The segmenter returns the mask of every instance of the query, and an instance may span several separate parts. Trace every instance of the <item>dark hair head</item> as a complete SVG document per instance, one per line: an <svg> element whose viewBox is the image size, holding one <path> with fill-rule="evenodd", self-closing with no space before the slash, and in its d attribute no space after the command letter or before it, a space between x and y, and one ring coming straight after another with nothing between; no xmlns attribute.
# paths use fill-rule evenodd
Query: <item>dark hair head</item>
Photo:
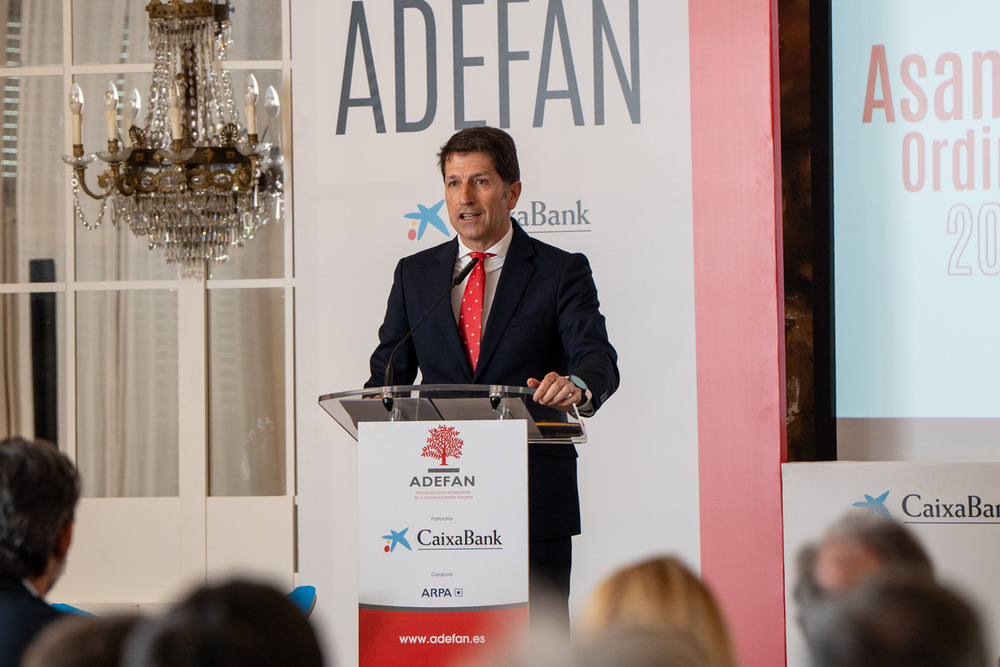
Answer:
<svg viewBox="0 0 1000 667"><path fill-rule="evenodd" d="M814 667L981 667L988 663L979 620L973 608L955 593L902 567L893 566L848 594L829 601L809 640Z"/></svg>
<svg viewBox="0 0 1000 667"><path fill-rule="evenodd" d="M486 126L476 126L465 128L455 133L441 148L438 154L439 166L443 177L445 177L445 168L447 160L454 154L461 153L483 152L491 157L495 169L505 184L509 185L520 180L520 175L515 143L508 133L497 128Z"/></svg>
<svg viewBox="0 0 1000 667"><path fill-rule="evenodd" d="M299 667L323 667L323 658L317 638L309 621L293 603L275 589L267 585L237 580L228 583L198 589L163 617L144 623L133 632L125 648L122 666L129 667L271 667L275 665L295 665Z"/></svg>
<svg viewBox="0 0 1000 667"><path fill-rule="evenodd" d="M46 571L50 557L56 554L61 533L73 520L75 506L80 494L80 480L74 465L52 444L44 441L32 442L18 437L0 441L0 572L20 578L41 576Z"/></svg>
<svg viewBox="0 0 1000 667"><path fill-rule="evenodd" d="M100 618L78 614L66 614L62 617L46 626L29 647L22 658L21 667L50 667L55 664L64 667L105 667L119 664L125 640L131 630L139 621L139 617L134 615L123 615L105 618Z"/></svg>
<svg viewBox="0 0 1000 667"><path fill-rule="evenodd" d="M834 538L859 544L869 550L884 563L904 563L912 567L925 568L928 575L932 575L932 563L926 552L912 532L903 525L891 519L870 513L850 513L831 526L826 538Z"/></svg>
<svg viewBox="0 0 1000 667"><path fill-rule="evenodd" d="M905 566L916 576L922 576L928 580L933 580L933 565L927 553L910 530L898 522L878 515L852 512L846 515L830 526L821 543L806 545L798 555L798 577L794 589L794 595L799 607L799 620L808 633L809 616L815 608L837 591L826 590L817 577L817 565L823 549L837 542L856 545L876 558L880 568L890 566ZM846 578L852 581L861 581L865 578L859 575Z"/></svg>

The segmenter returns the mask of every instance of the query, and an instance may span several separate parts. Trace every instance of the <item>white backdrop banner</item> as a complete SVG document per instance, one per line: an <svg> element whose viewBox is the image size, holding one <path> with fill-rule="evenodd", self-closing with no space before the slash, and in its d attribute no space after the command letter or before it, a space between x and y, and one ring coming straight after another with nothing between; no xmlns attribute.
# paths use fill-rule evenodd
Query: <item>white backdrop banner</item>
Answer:
<svg viewBox="0 0 1000 667"><path fill-rule="evenodd" d="M517 143L524 189L513 216L527 233L567 250L588 254L612 342L620 354L621 388L588 424L589 443L581 448L578 466L584 533L575 539L571 608L575 610L599 579L625 562L669 550L695 565L699 562L697 444L687 3L661 0L395 0L292 3L295 260L295 303L300 581L318 586L319 598L314 614L340 665L356 660L357 614L357 445L318 407L308 407L319 395L359 388L369 375L368 365L398 259L453 237L443 202L444 191L435 153L457 128L482 122L507 129Z"/></svg>
<svg viewBox="0 0 1000 667"><path fill-rule="evenodd" d="M989 655L1000 656L1000 584L995 575L995 556L1000 549L1000 463L976 462L935 463L925 462L831 462L786 464L782 466L784 545L786 580L786 623L789 667L806 667L810 664L804 638L796 621L796 607L792 595L797 575L797 556L806 543L818 542L831 524L849 512L878 512L904 524L916 535L931 557L938 580L953 588L977 607L986 638Z"/></svg>

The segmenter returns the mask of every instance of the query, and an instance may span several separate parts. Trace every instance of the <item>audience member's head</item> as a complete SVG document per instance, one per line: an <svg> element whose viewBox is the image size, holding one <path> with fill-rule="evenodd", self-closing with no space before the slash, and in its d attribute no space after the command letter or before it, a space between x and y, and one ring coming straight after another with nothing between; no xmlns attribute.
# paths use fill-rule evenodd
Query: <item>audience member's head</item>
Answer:
<svg viewBox="0 0 1000 667"><path fill-rule="evenodd" d="M21 667L118 667L127 635L140 618L136 615L101 618L76 614L67 614L64 618L49 624L37 637L22 657Z"/></svg>
<svg viewBox="0 0 1000 667"><path fill-rule="evenodd" d="M674 628L619 627L605 632L598 637L584 642L578 649L576 667L604 667L610 665L617 667L703 667L721 663L711 662L705 646L684 629Z"/></svg>
<svg viewBox="0 0 1000 667"><path fill-rule="evenodd" d="M888 518L869 513L856 512L846 515L831 526L820 543L806 546L799 554L798 580L795 585L794 594L798 607L800 624L807 635L811 632L812 618L827 600L849 591L888 567L904 567L910 570L913 576L933 580L933 567L927 554L915 537L905 526Z"/></svg>
<svg viewBox="0 0 1000 667"><path fill-rule="evenodd" d="M162 617L142 623L130 636L125 648L122 666L127 667L272 667L276 665L294 665L298 667L322 667L323 659L317 637L308 620L297 607L278 591L270 586L242 581L233 581L222 585L200 588Z"/></svg>
<svg viewBox="0 0 1000 667"><path fill-rule="evenodd" d="M889 566L880 574L824 605L820 620L813 626L809 641L814 667L983 667L988 664L978 617L969 604L955 594L924 576L916 575L910 570Z"/></svg>
<svg viewBox="0 0 1000 667"><path fill-rule="evenodd" d="M29 442L19 437L0 441L0 573L29 581L42 596L55 582L69 548L75 507L80 494L80 481L75 466L53 445L46 442Z"/></svg>
<svg viewBox="0 0 1000 667"><path fill-rule="evenodd" d="M694 640L707 656L707 665L733 665L736 661L725 619L715 599L703 583L677 559L672 557L661 557L645 561L619 571L603 581L593 593L585 606L580 623L581 635L589 639L594 639L605 633L623 631L633 628L684 634Z"/></svg>

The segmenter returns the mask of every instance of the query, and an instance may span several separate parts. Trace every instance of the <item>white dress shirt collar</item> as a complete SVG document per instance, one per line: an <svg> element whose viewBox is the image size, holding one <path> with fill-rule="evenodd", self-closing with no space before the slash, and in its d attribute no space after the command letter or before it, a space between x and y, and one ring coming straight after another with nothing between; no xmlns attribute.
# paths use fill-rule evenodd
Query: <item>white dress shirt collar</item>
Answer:
<svg viewBox="0 0 1000 667"><path fill-rule="evenodd" d="M494 245L487 249L487 253L495 255L497 257L505 257L509 249L513 235L513 222L511 222L506 234ZM465 245L460 237L458 237L458 243L459 247L458 254L459 259L467 259L472 251ZM464 261L461 263L464 265Z"/></svg>

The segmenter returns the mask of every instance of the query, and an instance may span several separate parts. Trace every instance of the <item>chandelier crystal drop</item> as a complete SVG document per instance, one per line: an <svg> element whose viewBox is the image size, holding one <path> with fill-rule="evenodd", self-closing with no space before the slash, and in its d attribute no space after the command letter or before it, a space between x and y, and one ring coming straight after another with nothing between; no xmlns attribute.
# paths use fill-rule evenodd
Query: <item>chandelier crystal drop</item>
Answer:
<svg viewBox="0 0 1000 667"><path fill-rule="evenodd" d="M107 150L87 155L82 146L83 93L77 83L72 86L69 105L73 129L73 154L62 157L75 171L71 180L76 218L87 230L99 228L108 209L113 223L126 223L135 235L147 238L150 249L163 248L167 263L179 264L182 277L203 278L206 262L226 262L231 247L242 247L264 224L279 222L282 216L283 160L277 147L258 140L256 110L259 95L256 77L249 75L243 90L245 126L240 125L229 72L222 66L232 41L227 4L213 4L208 0L151 0L145 9L149 14L149 46L155 55L146 117L141 127L135 124L143 104L138 90L133 89L122 106L127 131L120 137L116 117L120 95L113 82L109 81L104 96L108 135ZM101 203L95 223L86 221L80 203L80 191ZM98 159L107 166L97 177L97 192L85 185L86 168ZM269 86L265 93L265 111L272 120L281 110L276 90Z"/></svg>

